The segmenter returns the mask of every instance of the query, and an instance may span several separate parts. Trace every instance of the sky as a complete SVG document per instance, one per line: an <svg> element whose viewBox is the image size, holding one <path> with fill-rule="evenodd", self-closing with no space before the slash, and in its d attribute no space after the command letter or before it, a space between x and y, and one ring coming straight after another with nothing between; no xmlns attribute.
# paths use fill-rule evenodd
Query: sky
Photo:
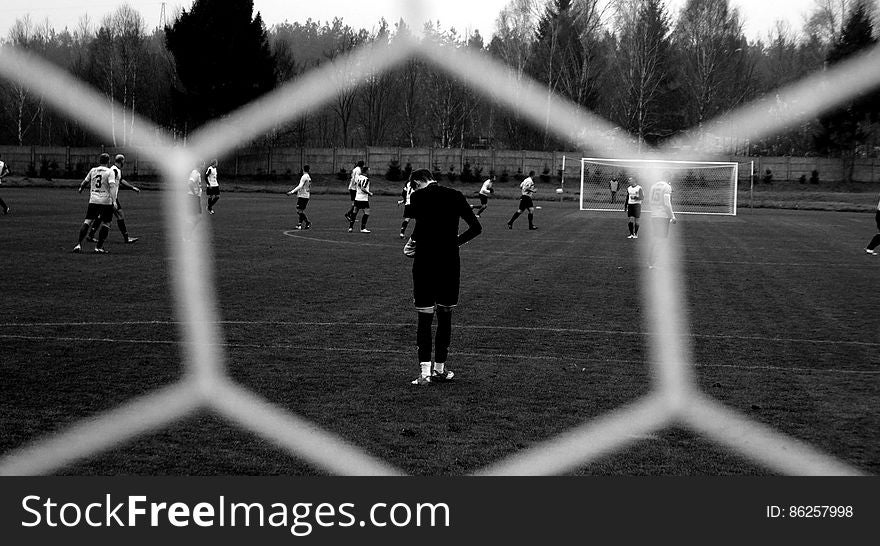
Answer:
<svg viewBox="0 0 880 546"><path fill-rule="evenodd" d="M406 6L417 4L412 0L254 0L255 8L260 11L267 26L286 21L304 21L308 18L325 22L339 15L352 27L373 29L383 15L391 24L408 13ZM82 14L88 14L92 21L96 22L121 4L123 0L1 0L0 5L0 36L6 37L15 20L29 14L37 23L48 19L52 27L59 30L68 27L74 30ZM494 30L496 17L509 0L426 0L424 13L430 20L439 20L444 28L454 27L461 33L479 30L487 41ZM739 9L745 23L745 34L750 39L764 38L777 20L786 20L796 32L801 28L805 14L813 8L816 0L731 0L731 4ZM163 2L155 0L128 0L129 4L140 12L151 29L159 24ZM166 13L170 14L175 7L190 7L192 0L167 0ZM686 0L666 0L670 10L676 13Z"/></svg>

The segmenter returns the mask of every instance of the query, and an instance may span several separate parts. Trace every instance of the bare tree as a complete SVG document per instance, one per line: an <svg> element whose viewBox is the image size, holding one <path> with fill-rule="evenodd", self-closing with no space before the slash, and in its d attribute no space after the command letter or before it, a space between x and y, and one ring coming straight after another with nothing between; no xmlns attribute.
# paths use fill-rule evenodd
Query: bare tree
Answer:
<svg viewBox="0 0 880 546"><path fill-rule="evenodd" d="M340 18L335 18L331 27L324 28L325 34L333 40L330 48L324 52L326 58L331 61L350 52L365 42L367 38L367 33L364 29L357 33L349 26L344 24ZM331 109L336 115L340 124L342 133L342 147L349 146L349 134L356 103L357 89L350 87L346 89L338 89L335 96L335 100L331 103ZM342 87L351 76L340 68L336 71L337 86Z"/></svg>
<svg viewBox="0 0 880 546"><path fill-rule="evenodd" d="M16 142L20 146L24 145L25 136L38 118L42 115L43 105L42 97L34 97L27 87L17 81L12 81L7 84L7 94L9 98L5 101L14 121ZM42 50L48 37L44 33L48 27L48 22L44 25L37 27L27 14L22 19L17 19L9 32L9 43L18 48L38 53Z"/></svg>
<svg viewBox="0 0 880 546"><path fill-rule="evenodd" d="M615 78L614 83L617 88L613 94L617 100L616 107L622 126L636 136L640 147L656 127L661 114L661 100L668 83L671 47L669 19L660 0L619 0L616 6L616 25L617 46L614 57Z"/></svg>
<svg viewBox="0 0 880 546"><path fill-rule="evenodd" d="M534 0L511 0L502 10L496 20L496 32L489 46L489 52L508 66L508 81L504 84L518 91L522 87L523 80L528 76L528 71L531 60L538 15L538 2ZM505 110L499 113L492 110L491 118L500 119L508 142L517 147L524 147L523 134L523 120L518 110L511 112Z"/></svg>
<svg viewBox="0 0 880 546"><path fill-rule="evenodd" d="M674 38L680 54L679 69L685 107L684 113L686 125L699 127L710 118L742 102L750 90L751 67L747 55L747 44L743 34L738 12L730 7L729 0L688 0L682 11L674 33Z"/></svg>
<svg viewBox="0 0 880 546"><path fill-rule="evenodd" d="M393 89L393 74L386 72L371 74L358 91L360 124L363 132L364 142L367 146L375 146L382 143L387 128L393 121L393 111L390 105ZM388 44L390 35L387 22L383 19L379 28L374 35L370 37L370 42Z"/></svg>

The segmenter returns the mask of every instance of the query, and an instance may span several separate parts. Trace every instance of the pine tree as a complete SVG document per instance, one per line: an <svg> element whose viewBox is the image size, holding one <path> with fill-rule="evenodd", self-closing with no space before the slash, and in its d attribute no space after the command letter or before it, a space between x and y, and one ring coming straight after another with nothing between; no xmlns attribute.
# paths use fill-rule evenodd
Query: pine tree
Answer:
<svg viewBox="0 0 880 546"><path fill-rule="evenodd" d="M870 133L871 125L880 118L880 105L880 92L875 91L862 96L819 118L820 126L815 139L817 149L829 155L839 153L850 162L845 172L847 181L851 181L856 153L859 146L866 142ZM844 61L852 56L873 46L877 41L873 36L873 28L867 7L863 1L859 1L853 7L847 19L839 38L830 49L826 59L829 65L834 65Z"/></svg>
<svg viewBox="0 0 880 546"><path fill-rule="evenodd" d="M178 83L174 98L178 121L185 122L190 129L230 112L272 89L275 84L275 65L264 24L259 13L253 16L253 0L196 0L189 11L184 10L172 26L166 28L166 44L174 59Z"/></svg>

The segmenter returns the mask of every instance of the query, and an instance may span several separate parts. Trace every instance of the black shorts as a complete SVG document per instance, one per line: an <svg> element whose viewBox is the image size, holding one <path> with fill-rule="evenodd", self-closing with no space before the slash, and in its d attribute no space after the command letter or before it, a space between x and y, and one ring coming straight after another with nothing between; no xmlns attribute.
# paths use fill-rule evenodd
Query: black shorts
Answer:
<svg viewBox="0 0 880 546"><path fill-rule="evenodd" d="M480 193L479 198L481 205L486 206L488 202L488 196L481 194Z"/></svg>
<svg viewBox="0 0 880 546"><path fill-rule="evenodd" d="M358 210L367 209L369 208L369 201L356 201L358 200L354 201L355 208Z"/></svg>
<svg viewBox="0 0 880 546"><path fill-rule="evenodd" d="M403 217L406 218L413 218L413 210L412 205L406 205L404 206Z"/></svg>
<svg viewBox="0 0 880 546"><path fill-rule="evenodd" d="M629 217L640 218L641 212L641 204L627 204L627 216Z"/></svg>
<svg viewBox="0 0 880 546"><path fill-rule="evenodd" d="M533 202L531 197L527 195L522 195L519 206L519 210L522 211L534 207Z"/></svg>
<svg viewBox="0 0 880 546"><path fill-rule="evenodd" d="M109 224L113 218L114 210L113 205L98 204L90 203L87 209L86 220L91 220L100 219L101 222Z"/></svg>
<svg viewBox="0 0 880 546"><path fill-rule="evenodd" d="M670 219L665 217L652 217L653 236L654 235L661 238L667 238L669 233Z"/></svg>
<svg viewBox="0 0 880 546"><path fill-rule="evenodd" d="M219 196L220 194L220 187L218 186L210 186L206 187L206 195L211 196Z"/></svg>
<svg viewBox="0 0 880 546"><path fill-rule="evenodd" d="M303 212L306 208L308 204L309 200L309 198L298 197L297 200L296 205L296 209L303 210Z"/></svg>
<svg viewBox="0 0 880 546"><path fill-rule="evenodd" d="M202 204L200 196L190 195L193 205L193 211L197 214L202 214Z"/></svg>
<svg viewBox="0 0 880 546"><path fill-rule="evenodd" d="M460 261L457 254L444 261L432 260L421 260L417 258L413 265L413 290L414 304L417 309L428 309L438 305L452 308L458 304L460 273Z"/></svg>
<svg viewBox="0 0 880 546"><path fill-rule="evenodd" d="M349 189L349 192L351 201L355 201L357 191L352 189Z"/></svg>

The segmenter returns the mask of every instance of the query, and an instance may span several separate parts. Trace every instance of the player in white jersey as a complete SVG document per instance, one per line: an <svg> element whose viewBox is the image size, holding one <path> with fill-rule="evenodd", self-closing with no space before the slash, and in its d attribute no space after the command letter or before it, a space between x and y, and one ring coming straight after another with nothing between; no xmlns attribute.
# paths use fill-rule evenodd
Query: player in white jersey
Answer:
<svg viewBox="0 0 880 546"><path fill-rule="evenodd" d="M628 177L627 195L624 204L624 210L627 214L629 233L628 239L637 239L639 230L639 221L641 213L641 207L644 197L644 193L642 187L636 183L632 177Z"/></svg>
<svg viewBox="0 0 880 546"><path fill-rule="evenodd" d="M207 210L209 214L214 214L213 208L219 199L220 197L220 186L218 181L217 168L218 163L217 158L211 161L205 173L206 177Z"/></svg>
<svg viewBox="0 0 880 546"><path fill-rule="evenodd" d="M121 154L117 154L114 159L114 164L110 167L114 172L120 190L130 190L140 194L140 189L123 179L122 174L122 169L125 164L125 157ZM117 220L117 224L126 244L132 244L139 240L139 238L130 236L127 230L124 212L120 201L117 197L114 208L114 215ZM100 222L96 222L92 227L87 240L94 242L94 237L100 227Z"/></svg>
<svg viewBox="0 0 880 546"><path fill-rule="evenodd" d="M297 195L296 211L298 215L299 222L296 229L300 230L305 229L310 229L311 224L304 212L308 204L310 197L311 178L309 174L310 168L309 164L302 167L303 174L298 185L289 191L286 195Z"/></svg>
<svg viewBox="0 0 880 546"><path fill-rule="evenodd" d="M195 228L201 220L202 216L202 202L201 198L202 192L202 178L201 173L204 169L204 162L193 168L186 182L186 192L187 198L192 203L189 207L193 214L188 218L189 228L188 233L184 238L190 237L188 236Z"/></svg>
<svg viewBox="0 0 880 546"><path fill-rule="evenodd" d="M652 221L652 243L649 255L649 268L653 268L656 262L658 246L663 242L664 244L668 237L670 224L676 224L676 219L671 202L672 186L666 181L662 180L657 182L650 188L648 197L651 209Z"/></svg>
<svg viewBox="0 0 880 546"><path fill-rule="evenodd" d="M472 205L472 209L477 209L475 215L478 218L486 210L489 197L494 192L493 185L496 178L494 174L491 174L489 178L483 182L481 189L476 193L480 200L480 205Z"/></svg>
<svg viewBox="0 0 880 546"><path fill-rule="evenodd" d="M405 233L409 223L413 217L412 213L411 198L412 194L418 189L418 184L415 180L409 179L403 188L401 194L402 199L397 202L398 207L402 204L404 204L403 219L399 236L401 239L405 238Z"/></svg>
<svg viewBox="0 0 880 546"><path fill-rule="evenodd" d="M534 212L535 208L532 200L532 196L535 191L535 185L533 179L535 175L535 171L530 171L528 176L521 184L521 197L519 207L507 224L508 229L513 229L513 223L524 211L528 210L528 216L529 230L537 230L538 228L533 224Z"/></svg>
<svg viewBox="0 0 880 546"><path fill-rule="evenodd" d="M878 232L877 234L873 236L871 240L865 249L865 252L870 255L879 255L875 249L880 245L880 202L878 202L877 209L875 212L875 220Z"/></svg>
<svg viewBox="0 0 880 546"><path fill-rule="evenodd" d="M350 208L345 212L344 216L349 223L353 223L353 217L356 216L356 201L358 180L366 167L364 161L359 160L351 171L349 184L348 187L351 203Z"/></svg>
<svg viewBox="0 0 880 546"><path fill-rule="evenodd" d="M357 218L358 212L363 209L364 212L361 221L361 233L370 233L366 226L370 214L369 197L373 195L370 189L370 182L367 175L368 169L366 166L361 169L362 174L358 176L356 185L355 206L354 212L349 217L349 227L348 231L352 232Z"/></svg>
<svg viewBox="0 0 880 546"><path fill-rule="evenodd" d="M7 164L0 159L0 183L1 185L4 177L10 174L10 171ZM6 203L0 197L0 208L2 208L4 216L10 212L10 209Z"/></svg>
<svg viewBox="0 0 880 546"><path fill-rule="evenodd" d="M110 158L108 154L102 153L99 157L99 165L90 171L79 188L80 193L84 188L84 184L88 184L90 188L90 199L85 220L80 230L78 242L72 251L78 253L82 251L81 245L93 223L100 219L103 225L99 229L95 253L107 253L103 246L109 232L109 225L113 216L114 204L117 198L118 186L114 171L109 167Z"/></svg>

